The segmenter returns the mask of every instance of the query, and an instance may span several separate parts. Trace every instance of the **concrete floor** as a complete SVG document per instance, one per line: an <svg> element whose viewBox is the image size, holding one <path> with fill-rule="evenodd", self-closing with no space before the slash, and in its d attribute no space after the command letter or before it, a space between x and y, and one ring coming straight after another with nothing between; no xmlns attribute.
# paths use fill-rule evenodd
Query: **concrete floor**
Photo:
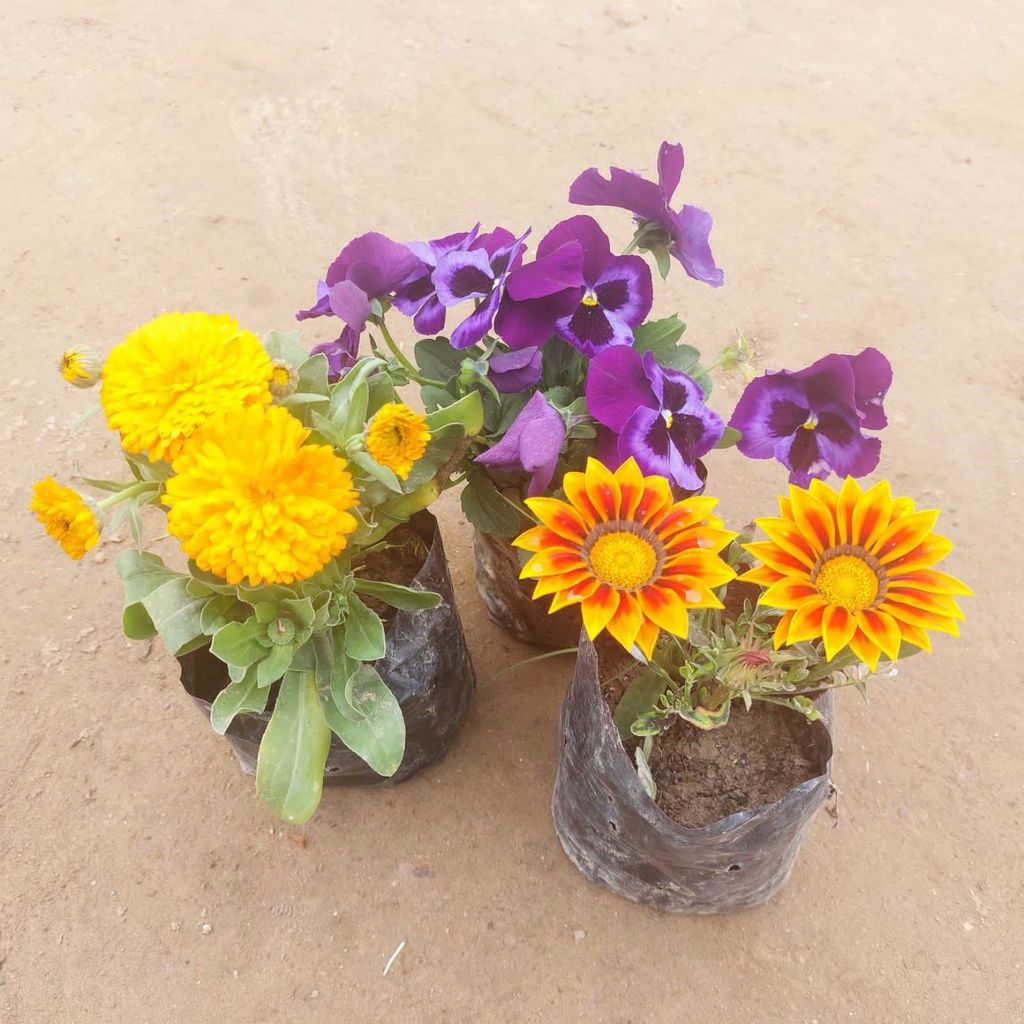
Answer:
<svg viewBox="0 0 1024 1024"><path fill-rule="evenodd" d="M777 1024L1010 1024L1024 1019L1021 853L1024 692L1019 664L1020 494L1022 252L1020 4L890 2L550 3L183 3L44 0L5 8L0 89L0 193L3 197L0 545L5 572L0 787L0 1018L5 1024L324 1021ZM117 453L97 419L69 432L92 398L63 389L52 364L69 342L107 350L136 325L169 308L229 311L256 331L287 327L342 242L369 228L403 239L433 237L482 221L542 232L567 213L566 187L582 167L615 163L650 170L661 139L683 140L689 160L679 197L710 209L727 286L715 292L674 273L657 294L656 310L685 316L689 341L713 353L741 330L758 345L764 367L800 367L823 353L879 345L896 366L881 468L899 491L943 507L942 529L958 542L948 567L976 587L962 641L944 639L862 700L840 694L836 781L842 793L838 828L824 814L814 823L789 886L765 908L718 920L669 917L626 903L586 883L562 855L547 815L557 747L557 714L572 665L566 658L497 675L530 652L487 623L473 586L470 533L451 494L440 509L480 686L462 734L445 762L401 788L328 793L301 849L267 814L226 748L188 704L165 652L123 640L111 541L75 567L64 561L25 511L35 477L113 471ZM709 487L734 523L770 510L782 473L727 452L714 459ZM716 407L730 411L740 384L720 382Z"/></svg>

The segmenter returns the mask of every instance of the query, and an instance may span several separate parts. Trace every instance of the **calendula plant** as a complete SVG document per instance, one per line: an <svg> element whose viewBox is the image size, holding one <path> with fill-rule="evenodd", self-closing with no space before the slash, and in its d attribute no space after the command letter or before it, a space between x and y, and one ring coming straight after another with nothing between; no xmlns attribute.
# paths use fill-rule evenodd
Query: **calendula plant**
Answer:
<svg viewBox="0 0 1024 1024"><path fill-rule="evenodd" d="M261 340L229 317L194 312L160 315L115 347L100 368L96 356L76 350L64 354L60 370L71 384L101 381L100 401L110 427L118 433L132 480L83 479L85 484L109 496L95 501L49 478L36 485L31 508L70 557L79 559L126 517L131 523L136 547L120 552L116 564L125 586L123 625L127 637L142 640L159 635L172 655L182 656L206 645L225 665L229 682L212 704L211 721L222 734L237 714L273 708L259 754L255 783L272 812L290 822L306 821L317 808L332 734L382 776L394 775L404 757L405 731L400 705L373 666L386 652L385 625L368 600L411 611L436 606L439 595L365 576L364 559L387 545L389 532L436 499L466 446L482 426L482 407L476 394L425 417L400 402L387 361L373 356L357 361L332 385L327 356L307 353L292 335L271 333ZM141 509L149 504L166 510L166 531L179 545L170 565L147 544Z"/></svg>

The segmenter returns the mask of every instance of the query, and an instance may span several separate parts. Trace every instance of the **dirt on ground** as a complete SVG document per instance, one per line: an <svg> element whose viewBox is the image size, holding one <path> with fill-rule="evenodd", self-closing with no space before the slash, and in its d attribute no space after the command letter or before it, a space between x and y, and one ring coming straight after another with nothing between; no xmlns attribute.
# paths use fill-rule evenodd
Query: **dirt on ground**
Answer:
<svg viewBox="0 0 1024 1024"><path fill-rule="evenodd" d="M1024 9L1008 3L936 4L919 0L689 4L525 2L219 4L42 0L4 7L0 118L3 219L0 542L4 571L0 748L0 1020L7 1024L260 1024L289 1021L785 1024L1014 1024L1024 1019L1024 888L1021 865L1024 690L1019 659L1021 436L1024 90L1019 68ZM63 387L53 363L70 343L104 351L161 310L229 311L252 330L287 329L344 241L371 228L403 240L433 238L483 222L542 233L567 214L566 187L583 167L614 163L652 173L661 139L682 140L688 161L677 200L709 209L726 286L715 291L674 272L656 291L655 314L682 313L689 341L713 356L742 330L765 368L801 368L824 353L878 345L896 366L879 473L922 505L942 508L939 529L957 542L947 567L975 587L960 640L945 637L861 697L839 694L835 768L840 820L818 815L786 888L763 908L721 918L672 917L623 901L585 881L562 854L549 818L561 703L572 668L571 657L512 667L535 652L488 624L473 585L471 534L453 494L438 506L479 684L466 724L446 760L400 787L328 791L313 822L292 830L271 819L227 748L181 690L175 664L157 643L128 643L120 632L121 588L112 562L131 537L113 534L79 564L69 564L26 512L34 479L117 473L118 450L97 416L71 429L96 396ZM728 451L709 456L708 491L736 526L773 511L784 473ZM713 405L728 416L743 382L717 374ZM628 217L601 213L617 246L629 239ZM334 337L322 322L303 323L308 344Z"/></svg>

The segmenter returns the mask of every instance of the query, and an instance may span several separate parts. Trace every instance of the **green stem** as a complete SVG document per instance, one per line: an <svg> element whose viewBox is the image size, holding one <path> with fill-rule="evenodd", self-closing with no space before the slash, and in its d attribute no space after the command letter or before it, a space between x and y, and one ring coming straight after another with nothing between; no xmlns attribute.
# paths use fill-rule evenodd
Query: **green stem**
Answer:
<svg viewBox="0 0 1024 1024"><path fill-rule="evenodd" d="M634 237L623 251L622 255L628 255L636 251L639 245L639 237L635 235Z"/></svg>
<svg viewBox="0 0 1024 1024"><path fill-rule="evenodd" d="M382 316L373 318L373 322L378 326L385 342L393 355L411 379L423 386L429 385L444 388L446 383L425 377L418 373L416 368L400 349L391 334Z"/></svg>
<svg viewBox="0 0 1024 1024"><path fill-rule="evenodd" d="M160 482L154 481L141 481L127 487L108 498L96 503L96 507L104 510L118 503L149 491L156 493L162 486Z"/></svg>

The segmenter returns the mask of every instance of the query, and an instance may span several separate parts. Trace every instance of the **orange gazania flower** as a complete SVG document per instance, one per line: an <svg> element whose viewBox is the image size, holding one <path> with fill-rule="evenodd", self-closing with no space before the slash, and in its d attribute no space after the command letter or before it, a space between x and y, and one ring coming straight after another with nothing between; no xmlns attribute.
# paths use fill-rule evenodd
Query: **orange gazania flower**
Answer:
<svg viewBox="0 0 1024 1024"><path fill-rule="evenodd" d="M930 651L929 628L959 636L956 620L964 618L952 595L971 595L970 589L953 577L931 568L952 550L952 542L931 532L939 511L916 511L910 498L893 499L887 480L864 492L854 479L847 478L838 493L819 480L812 480L808 491L791 485L789 498L779 498L781 517L756 520L770 540L744 546L764 564L740 576L740 580L767 586L758 603L786 611L775 630L774 647L822 638L827 661L847 647L874 671L882 653L894 661L899 655L902 640Z"/></svg>
<svg viewBox="0 0 1024 1024"><path fill-rule="evenodd" d="M591 457L584 472L567 472L562 483L567 501L544 497L525 500L542 524L519 535L512 543L534 553L522 570L521 578L538 579L533 598L552 595L551 614L571 604L581 604L584 627L592 640L605 629L629 651L636 645L650 659L661 628L682 638L687 636L689 608L723 607L711 589L734 579L735 573L717 554L737 535L722 529L722 521L709 514L718 500L699 496L675 502L668 481L658 476L644 477L632 457L614 472Z"/></svg>

